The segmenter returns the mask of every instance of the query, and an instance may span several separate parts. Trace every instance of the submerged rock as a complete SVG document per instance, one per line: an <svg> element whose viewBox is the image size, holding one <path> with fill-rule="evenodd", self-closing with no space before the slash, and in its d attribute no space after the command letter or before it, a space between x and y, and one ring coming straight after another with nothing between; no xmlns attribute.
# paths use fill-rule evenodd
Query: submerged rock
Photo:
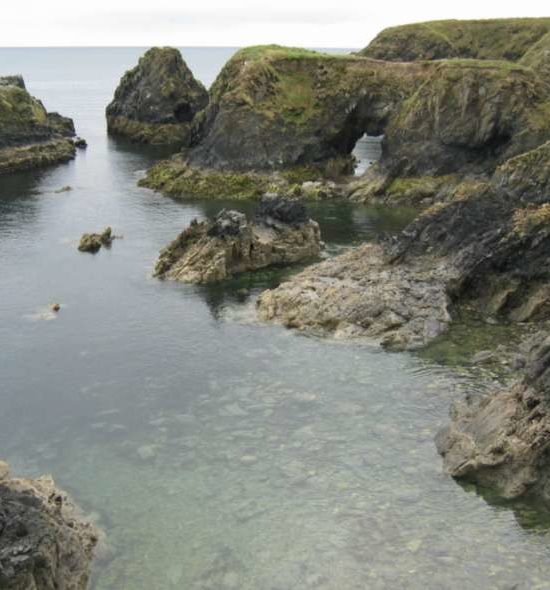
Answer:
<svg viewBox="0 0 550 590"><path fill-rule="evenodd" d="M109 133L127 137L134 141L141 143L187 145L192 137L192 123L195 115L208 104L208 93L201 83L196 80L176 48L151 48L140 59L138 65L123 76L117 89L113 101L107 106L106 113Z"/></svg>
<svg viewBox="0 0 550 590"><path fill-rule="evenodd" d="M207 283L224 280L235 274L252 271L271 266L290 264L313 258L319 255L321 247L319 225L308 217L302 205L279 197L269 197L262 200L256 218L252 221L247 220L245 215L236 211L223 210L211 221L199 222L195 220L166 248L162 251L155 267L155 276L184 282Z"/></svg>
<svg viewBox="0 0 550 590"><path fill-rule="evenodd" d="M47 476L32 480L11 478L6 464L0 461L0 588L19 590L54 590L62 588L68 590L87 590L90 573L90 567L98 537L98 532L92 523L84 521L80 513L66 493L57 488L51 477Z"/></svg>
<svg viewBox="0 0 550 590"><path fill-rule="evenodd" d="M71 138L75 135L73 121L56 113L48 113L40 101L30 95L25 88L23 80L19 75L0 78L0 174L35 168L69 160L75 157L75 148Z"/></svg>
<svg viewBox="0 0 550 590"><path fill-rule="evenodd" d="M82 235L78 248L78 251L96 253L103 246L109 247L115 238L112 233L111 227L106 227L102 233L86 233Z"/></svg>

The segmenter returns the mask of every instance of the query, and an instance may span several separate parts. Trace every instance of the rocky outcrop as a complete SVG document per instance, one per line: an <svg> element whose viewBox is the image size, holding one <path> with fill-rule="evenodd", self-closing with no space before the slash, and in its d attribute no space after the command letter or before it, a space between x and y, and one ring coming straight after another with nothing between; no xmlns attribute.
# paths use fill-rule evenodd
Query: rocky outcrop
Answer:
<svg viewBox="0 0 550 590"><path fill-rule="evenodd" d="M73 121L56 113L48 113L40 101L30 95L25 88L23 80L20 76L0 77L0 174L40 167L72 159L75 155L75 147L71 138L75 135Z"/></svg>
<svg viewBox="0 0 550 590"><path fill-rule="evenodd" d="M85 590L88 586L91 563L98 533L92 523L87 523L66 493L56 487L51 477L42 477L35 480L11 478L6 464L0 461L0 587L7 590Z"/></svg>
<svg viewBox="0 0 550 590"><path fill-rule="evenodd" d="M299 179L297 184L322 178L344 179L353 169L351 154L358 139L364 135L384 135L380 165L383 176L390 180L429 177L436 179L453 174L492 174L497 166L513 156L533 148L550 138L550 82L537 69L506 61L458 60L404 63L384 62L357 56L335 56L297 49L268 46L242 49L225 66L211 89L210 104L196 117L193 144L185 153L154 167L143 181L143 185L172 194L209 196L215 194L254 196L287 176ZM371 193L370 179L366 178L362 192Z"/></svg>
<svg viewBox="0 0 550 590"><path fill-rule="evenodd" d="M209 283L224 280L235 274L252 271L276 265L286 265L317 257L321 247L319 225L308 217L303 206L296 202L276 197L267 197L262 200L255 219L249 222L243 213L222 210L214 220L200 222L196 220L162 251L156 264L154 274L160 278L193 283Z"/></svg>
<svg viewBox="0 0 550 590"><path fill-rule="evenodd" d="M446 330L451 318L448 308L450 302L446 292L446 285L452 274L443 262L418 258L414 264L393 265L380 245L370 244L360 247L308 269L273 290L262 292L258 301L258 316L265 321L276 321L290 328L325 335L330 334L340 338L364 337L374 339L387 348L398 350L419 348Z"/></svg>
<svg viewBox="0 0 550 590"><path fill-rule="evenodd" d="M107 123L109 133L126 137L139 143L186 145L192 140L192 120L198 112L205 108L208 102L208 93L202 84L196 80L177 49L167 47L150 49L140 59L138 65L123 76L112 101L106 109Z"/></svg>
<svg viewBox="0 0 550 590"><path fill-rule="evenodd" d="M87 233L83 234L80 240L78 248L79 251L84 252L96 253L100 250L102 246L110 247L115 237L112 233L111 227L107 227L100 233Z"/></svg>
<svg viewBox="0 0 550 590"><path fill-rule="evenodd" d="M283 178L298 186L322 178L339 178L352 172L353 160L350 155L358 139L366 132L375 135L382 133L391 115L404 98L410 95L420 84L423 64L387 64L353 56L336 56L300 49L267 46L242 49L227 63L211 88L209 105L196 119L196 135L192 147L178 158L154 168L142 184L159 190L190 195L199 190L202 194L205 185L215 187L214 194L228 192L227 186L246 184L258 177L264 191L265 185L276 184ZM184 180L198 174L203 182L195 183ZM255 196L252 189L245 191L248 196Z"/></svg>
<svg viewBox="0 0 550 590"><path fill-rule="evenodd" d="M516 61L520 59L546 34L550 32L550 19L546 18L518 19L455 20L433 21L388 28L382 31L360 54L371 58L392 61L434 60L456 58Z"/></svg>
<svg viewBox="0 0 550 590"><path fill-rule="evenodd" d="M451 424L438 433L436 441L438 450L443 457L445 471L454 477L473 482L497 492L504 498L512 499L524 496L532 496L550 503L550 399L550 339L546 332L537 335L523 346L526 350L527 366L525 377L511 387L502 389L481 398L472 398L455 404L451 413Z"/></svg>

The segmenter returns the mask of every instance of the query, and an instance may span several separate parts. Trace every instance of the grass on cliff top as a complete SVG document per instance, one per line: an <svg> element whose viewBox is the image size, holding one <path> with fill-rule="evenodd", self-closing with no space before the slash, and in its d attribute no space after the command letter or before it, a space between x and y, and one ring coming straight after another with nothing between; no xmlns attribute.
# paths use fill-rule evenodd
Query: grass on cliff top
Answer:
<svg viewBox="0 0 550 590"><path fill-rule="evenodd" d="M401 42L414 49L416 39L419 50L422 51L422 42L428 40L438 40L446 44L449 51L457 56L484 59L506 59L514 61L519 59L542 37L550 31L550 18L513 18L511 19L462 20L452 20L430 21L388 28L382 31L369 46L361 51L361 55L369 55L370 50L378 50L385 45L395 46L396 42Z"/></svg>
<svg viewBox="0 0 550 590"><path fill-rule="evenodd" d="M26 90L13 86L8 86L4 87L0 87L0 127L7 126L12 126L42 124L47 123L47 114L42 104L31 96Z"/></svg>
<svg viewBox="0 0 550 590"><path fill-rule="evenodd" d="M252 46L241 49L234 55L232 59L242 59L252 61L257 61L265 59L286 59L290 60L313 59L325 59L329 60L336 59L358 59L350 54L331 54L303 48L281 46L274 44L270 45L264 45Z"/></svg>

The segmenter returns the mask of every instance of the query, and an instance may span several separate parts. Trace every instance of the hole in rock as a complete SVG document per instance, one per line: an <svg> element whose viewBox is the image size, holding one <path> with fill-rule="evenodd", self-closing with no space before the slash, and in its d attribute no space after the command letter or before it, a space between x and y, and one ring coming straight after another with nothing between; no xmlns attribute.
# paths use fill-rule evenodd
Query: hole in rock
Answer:
<svg viewBox="0 0 550 590"><path fill-rule="evenodd" d="M354 174L358 176L362 175L369 167L380 159L382 154L382 148L381 146L383 135L377 136L369 136L365 133L357 142L352 153L355 156L357 163Z"/></svg>

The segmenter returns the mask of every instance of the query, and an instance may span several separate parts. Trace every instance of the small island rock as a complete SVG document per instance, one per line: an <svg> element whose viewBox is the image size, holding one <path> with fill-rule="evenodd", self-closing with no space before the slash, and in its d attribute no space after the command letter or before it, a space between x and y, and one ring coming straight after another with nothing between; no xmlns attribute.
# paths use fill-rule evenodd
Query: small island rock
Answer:
<svg viewBox="0 0 550 590"><path fill-rule="evenodd" d="M196 80L177 49L168 47L150 49L140 59L138 65L123 76L117 89L113 100L106 109L108 129L110 134L124 136L138 143L187 145L193 133L191 123L198 112L205 108L208 102L208 93L202 84Z"/></svg>

